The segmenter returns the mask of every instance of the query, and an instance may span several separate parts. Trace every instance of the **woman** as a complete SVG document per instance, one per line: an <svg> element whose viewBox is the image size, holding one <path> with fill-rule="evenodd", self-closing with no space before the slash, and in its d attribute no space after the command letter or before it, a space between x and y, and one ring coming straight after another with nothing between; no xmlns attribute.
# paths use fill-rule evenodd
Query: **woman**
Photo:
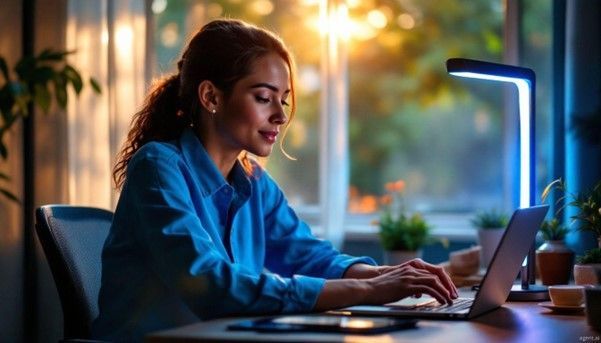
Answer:
<svg viewBox="0 0 601 343"><path fill-rule="evenodd" d="M112 226L103 251L102 284L99 297L100 314L94 323L94 337L112 340L139 340L147 332L227 315L320 311L360 304L384 304L412 295L430 294L443 304L457 297L456 289L441 268L417 260L398 266L378 266L369 258L356 258L339 253L328 243L316 238L288 205L282 192L268 174L246 156L245 152L264 157L269 155L280 131L286 128L294 113L293 61L283 43L272 33L236 20L217 20L206 25L193 37L178 64L178 73L160 82L149 95L141 111L137 113L114 171L115 182L122 190Z"/></svg>

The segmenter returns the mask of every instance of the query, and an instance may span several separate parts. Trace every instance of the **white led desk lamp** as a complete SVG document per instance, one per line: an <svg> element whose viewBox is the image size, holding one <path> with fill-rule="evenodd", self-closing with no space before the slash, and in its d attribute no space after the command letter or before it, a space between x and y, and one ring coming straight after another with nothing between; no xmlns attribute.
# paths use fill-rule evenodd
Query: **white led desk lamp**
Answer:
<svg viewBox="0 0 601 343"><path fill-rule="evenodd" d="M517 86L519 102L519 207L523 208L535 205L536 176L535 171L535 74L533 70L526 68L462 58L450 58L446 63L448 73L456 76L513 83ZM521 285L514 286L507 301L541 301L548 300L548 293L546 287L535 284L535 243L534 241L521 270Z"/></svg>

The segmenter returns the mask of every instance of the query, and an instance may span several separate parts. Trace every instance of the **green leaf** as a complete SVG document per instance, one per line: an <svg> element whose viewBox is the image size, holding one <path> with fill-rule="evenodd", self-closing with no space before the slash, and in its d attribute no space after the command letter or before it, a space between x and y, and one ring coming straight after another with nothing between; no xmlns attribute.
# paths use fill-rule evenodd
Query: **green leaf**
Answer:
<svg viewBox="0 0 601 343"><path fill-rule="evenodd" d="M11 115L11 110L13 106L15 101L13 96L7 84L4 87L0 88L0 114L6 123Z"/></svg>
<svg viewBox="0 0 601 343"><path fill-rule="evenodd" d="M2 73L6 82L10 81L9 80L9 76L8 71L7 64L4 58L2 57L0 57L0 70Z"/></svg>
<svg viewBox="0 0 601 343"><path fill-rule="evenodd" d="M47 86L44 84L36 84L35 87L34 98L34 102L46 113L47 113L50 107L51 99L51 95L49 91Z"/></svg>
<svg viewBox="0 0 601 343"><path fill-rule="evenodd" d="M70 65L68 64L63 68L62 73L65 77L67 81L71 82L72 85L76 93L78 96L82 89L83 85L82 79L79 73Z"/></svg>
<svg viewBox="0 0 601 343"><path fill-rule="evenodd" d="M13 95L14 99L14 104L11 110L15 117L20 116L27 117L28 113L28 105L32 98L30 91L24 83L18 82L13 82L11 85L11 91Z"/></svg>
<svg viewBox="0 0 601 343"><path fill-rule="evenodd" d="M65 88L55 89L55 97L57 101L59 106L61 109L65 109L68 101L68 96L67 92Z"/></svg>
<svg viewBox="0 0 601 343"><path fill-rule="evenodd" d="M31 77L36 66L36 61L34 57L30 56L26 56L19 60L18 62L14 69L18 76L20 80L30 80Z"/></svg>
<svg viewBox="0 0 601 343"><path fill-rule="evenodd" d="M89 79L90 84L94 90L97 94L101 94L102 92L102 91L101 87L99 83L96 79L92 78Z"/></svg>
<svg viewBox="0 0 601 343"><path fill-rule="evenodd" d="M19 199L12 193L6 189L0 188L0 193L2 194L9 199L17 203L20 203Z"/></svg>
<svg viewBox="0 0 601 343"><path fill-rule="evenodd" d="M8 157L8 151L3 141L0 140L0 155L5 161Z"/></svg>
<svg viewBox="0 0 601 343"><path fill-rule="evenodd" d="M583 256L579 256L577 259L577 263L580 264L584 264L601 263L601 248L592 248L594 249L587 250Z"/></svg>
<svg viewBox="0 0 601 343"><path fill-rule="evenodd" d="M55 51L51 49L45 49L36 57L40 61L60 61L64 60L65 56L66 56L75 52L74 50L70 51Z"/></svg>
<svg viewBox="0 0 601 343"><path fill-rule="evenodd" d="M53 81L55 96L57 102L60 108L62 109L66 108L68 97L67 91L66 89L67 83L64 75L60 74L57 74Z"/></svg>
<svg viewBox="0 0 601 343"><path fill-rule="evenodd" d="M49 81L55 77L57 73L52 67L48 66L40 66L34 70L34 74L32 78L32 82L36 84L42 83L43 84L47 83Z"/></svg>
<svg viewBox="0 0 601 343"><path fill-rule="evenodd" d="M2 127L0 127L0 139L2 135L2 134L10 129L12 125L16 120L17 116L14 112L9 109L10 110L6 111L2 110L1 115L2 113L2 118L4 122Z"/></svg>
<svg viewBox="0 0 601 343"><path fill-rule="evenodd" d="M551 191L557 184L561 185L562 179L560 178L558 178L547 185L544 189L541 196L541 201L544 202Z"/></svg>
<svg viewBox="0 0 601 343"><path fill-rule="evenodd" d="M473 226L477 228L486 229L490 229L501 228L506 226L509 219L507 215L504 212L494 209L478 212L470 221Z"/></svg>

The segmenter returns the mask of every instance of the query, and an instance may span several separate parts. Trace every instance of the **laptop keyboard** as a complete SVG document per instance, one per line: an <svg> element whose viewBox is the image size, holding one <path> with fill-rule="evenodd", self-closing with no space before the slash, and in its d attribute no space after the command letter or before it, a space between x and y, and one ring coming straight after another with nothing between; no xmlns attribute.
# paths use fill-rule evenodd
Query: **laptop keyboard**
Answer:
<svg viewBox="0 0 601 343"><path fill-rule="evenodd" d="M422 311L431 312L438 312L436 313L445 312L455 312L470 308L474 300L470 298L459 298L454 300L453 304L449 305L443 305L436 302L434 305L431 305L418 307L414 310Z"/></svg>

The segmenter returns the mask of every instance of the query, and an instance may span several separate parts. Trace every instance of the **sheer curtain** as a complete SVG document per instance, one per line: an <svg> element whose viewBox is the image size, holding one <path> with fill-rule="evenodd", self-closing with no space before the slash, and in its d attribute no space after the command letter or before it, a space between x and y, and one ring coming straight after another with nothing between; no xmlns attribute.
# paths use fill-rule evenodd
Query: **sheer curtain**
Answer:
<svg viewBox="0 0 601 343"><path fill-rule="evenodd" d="M74 204L113 209L116 201L116 196L112 182L112 168L116 155L124 141L132 115L141 104L145 89L146 16L144 0L72 0L68 6L67 39L67 49L77 51L70 56L70 62L81 70L84 78L95 77L102 86L102 94L98 95L90 91L84 91L76 101L71 101L68 110L68 135L69 203Z"/></svg>

